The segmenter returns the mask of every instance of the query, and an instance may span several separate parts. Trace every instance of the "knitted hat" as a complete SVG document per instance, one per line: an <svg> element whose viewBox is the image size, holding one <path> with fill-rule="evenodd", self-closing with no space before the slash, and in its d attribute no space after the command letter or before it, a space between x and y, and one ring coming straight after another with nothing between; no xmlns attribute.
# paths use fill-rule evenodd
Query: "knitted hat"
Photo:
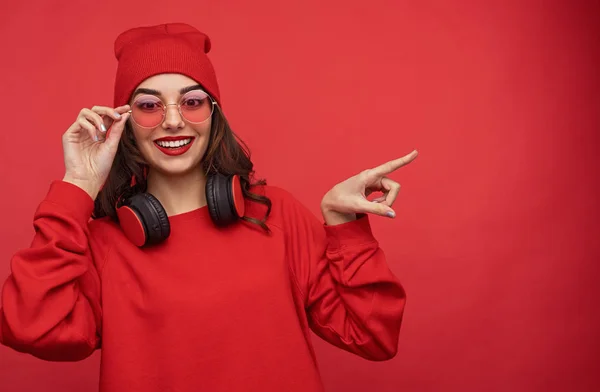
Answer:
<svg viewBox="0 0 600 392"><path fill-rule="evenodd" d="M115 41L114 49L118 64L116 75L114 94L114 106L118 107L128 103L132 93L141 82L152 76L163 73L178 73L183 74L195 80L221 105L219 89L213 65L207 55L211 48L211 42L208 36L189 25L182 23L171 23L152 26L147 26L132 28L120 34Z"/></svg>

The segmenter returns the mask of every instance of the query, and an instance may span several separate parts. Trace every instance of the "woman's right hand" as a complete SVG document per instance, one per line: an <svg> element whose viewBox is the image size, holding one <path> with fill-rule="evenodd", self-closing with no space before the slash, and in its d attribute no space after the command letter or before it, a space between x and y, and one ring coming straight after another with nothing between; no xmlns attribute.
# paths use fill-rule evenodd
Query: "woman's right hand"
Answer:
<svg viewBox="0 0 600 392"><path fill-rule="evenodd" d="M76 120L62 136L65 170L63 181L69 182L81 188L89 194L91 198L95 199L109 174L125 124L129 116L130 105L114 108L95 106L90 109L85 108L81 110Z"/></svg>

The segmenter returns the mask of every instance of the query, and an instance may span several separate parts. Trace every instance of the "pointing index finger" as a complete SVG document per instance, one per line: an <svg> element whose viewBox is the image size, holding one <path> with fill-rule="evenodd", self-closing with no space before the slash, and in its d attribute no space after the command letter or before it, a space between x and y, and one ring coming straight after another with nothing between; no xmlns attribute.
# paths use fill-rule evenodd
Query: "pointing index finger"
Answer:
<svg viewBox="0 0 600 392"><path fill-rule="evenodd" d="M418 153L417 150L413 150L412 152L400 158L393 160L387 162L373 169L372 172L379 176L387 175L400 168L401 167L406 165L413 161L417 157Z"/></svg>

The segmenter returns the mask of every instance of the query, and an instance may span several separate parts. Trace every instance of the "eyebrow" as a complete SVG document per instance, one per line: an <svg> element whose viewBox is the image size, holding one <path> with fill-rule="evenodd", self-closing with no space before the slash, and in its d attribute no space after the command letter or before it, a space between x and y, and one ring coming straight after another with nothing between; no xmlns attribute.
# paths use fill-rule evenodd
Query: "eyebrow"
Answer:
<svg viewBox="0 0 600 392"><path fill-rule="evenodd" d="M134 91L133 97L139 94L149 94L153 95L162 96L161 92L157 90L145 88L139 88ZM194 85L193 85L185 87L179 90L179 93L182 95L188 92L195 90L203 90L202 86L198 84Z"/></svg>

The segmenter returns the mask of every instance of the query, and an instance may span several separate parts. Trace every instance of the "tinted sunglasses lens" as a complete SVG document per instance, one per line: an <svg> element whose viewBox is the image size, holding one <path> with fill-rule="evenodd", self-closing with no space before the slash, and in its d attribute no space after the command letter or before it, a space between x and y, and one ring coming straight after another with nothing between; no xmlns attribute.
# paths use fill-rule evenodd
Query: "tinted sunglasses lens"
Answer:
<svg viewBox="0 0 600 392"><path fill-rule="evenodd" d="M164 115L164 111L162 103L158 98L151 96L143 96L135 100L132 106L132 118L137 124L143 127L152 128L157 126L162 122Z"/></svg>
<svg viewBox="0 0 600 392"><path fill-rule="evenodd" d="M181 113L186 120L191 123L201 123L207 120L211 117L213 110L213 104L207 93L201 90L195 90L185 94L180 103L180 107Z"/></svg>

